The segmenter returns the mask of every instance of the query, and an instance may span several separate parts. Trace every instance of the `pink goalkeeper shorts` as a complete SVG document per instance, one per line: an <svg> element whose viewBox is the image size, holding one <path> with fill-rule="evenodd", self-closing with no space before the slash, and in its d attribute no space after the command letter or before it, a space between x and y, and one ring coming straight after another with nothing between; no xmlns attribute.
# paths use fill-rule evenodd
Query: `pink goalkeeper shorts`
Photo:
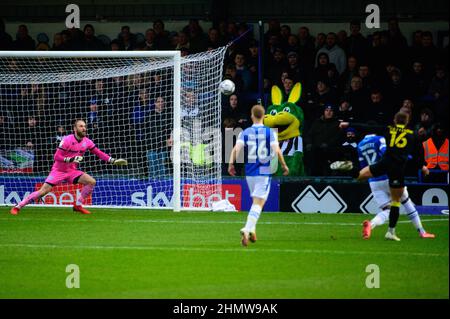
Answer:
<svg viewBox="0 0 450 319"><path fill-rule="evenodd" d="M44 182L54 186L64 183L68 183L73 184L75 179L79 177L84 174L84 172L77 170L72 170L65 172L58 171L56 170L52 170Z"/></svg>

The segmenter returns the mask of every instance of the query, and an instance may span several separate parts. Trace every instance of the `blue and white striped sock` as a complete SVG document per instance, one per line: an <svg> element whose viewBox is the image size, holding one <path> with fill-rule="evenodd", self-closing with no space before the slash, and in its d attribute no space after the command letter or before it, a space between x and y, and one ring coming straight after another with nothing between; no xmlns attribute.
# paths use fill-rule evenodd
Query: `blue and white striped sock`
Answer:
<svg viewBox="0 0 450 319"><path fill-rule="evenodd" d="M256 224L258 220L262 210L261 206L253 204L251 207L251 208L247 217L247 221L245 226L244 229L248 232L254 232L255 230Z"/></svg>
<svg viewBox="0 0 450 319"><path fill-rule="evenodd" d="M404 207L406 211L408 217L418 232L422 233L426 232L425 231L422 225L419 215L415 206L411 200L412 199L408 198L401 203Z"/></svg>
<svg viewBox="0 0 450 319"><path fill-rule="evenodd" d="M371 225L371 229L374 229L375 227L383 225L389 218L389 208L385 208L384 210L380 212L372 219L370 223Z"/></svg>

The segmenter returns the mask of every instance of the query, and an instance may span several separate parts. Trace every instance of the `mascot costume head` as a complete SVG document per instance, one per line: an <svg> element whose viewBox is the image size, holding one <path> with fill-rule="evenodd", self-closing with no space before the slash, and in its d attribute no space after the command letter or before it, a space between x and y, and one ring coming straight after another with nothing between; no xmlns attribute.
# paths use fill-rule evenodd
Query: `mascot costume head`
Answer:
<svg viewBox="0 0 450 319"><path fill-rule="evenodd" d="M272 86L271 95L272 104L267 109L264 121L264 125L277 129L279 143L285 159L290 171L289 176L304 176L303 155L303 145L301 136L303 127L304 116L303 111L300 107L295 104L300 100L302 89L301 83L296 83L290 92L287 101L283 101L283 94L280 88L276 85ZM278 167L276 174L278 176L282 176L282 168Z"/></svg>

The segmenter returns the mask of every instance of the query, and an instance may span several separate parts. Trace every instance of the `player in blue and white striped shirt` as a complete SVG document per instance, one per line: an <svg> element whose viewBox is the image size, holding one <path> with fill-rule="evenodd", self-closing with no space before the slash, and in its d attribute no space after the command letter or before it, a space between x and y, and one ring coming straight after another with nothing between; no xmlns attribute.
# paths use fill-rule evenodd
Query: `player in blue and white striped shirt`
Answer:
<svg viewBox="0 0 450 319"><path fill-rule="evenodd" d="M371 234L371 230L377 226L383 225L389 218L391 198L388 176L386 174L381 176L369 178L369 183L373 196L381 211L370 221L366 220L363 224L363 239L369 239ZM384 137L372 134L366 135L357 147L360 166L362 168L372 165L380 161L386 150L386 141ZM401 204L405 209L408 217L419 233L420 237L425 238L435 238L434 234L427 233L422 226L420 218L414 204L409 197L406 186L401 197Z"/></svg>
<svg viewBox="0 0 450 319"><path fill-rule="evenodd" d="M283 175L287 176L289 171L279 146L277 138L274 130L263 125L265 111L263 107L259 105L252 106L251 115L253 125L242 132L239 136L235 146L232 151L230 157L228 171L231 176L235 176L236 172L234 167L234 163L244 149L245 168L246 178L247 182L253 202L247 218L246 224L241 230L241 242L243 246L247 246L249 241L256 242L256 225L267 198L270 191L271 175L276 172L278 161L282 164Z"/></svg>

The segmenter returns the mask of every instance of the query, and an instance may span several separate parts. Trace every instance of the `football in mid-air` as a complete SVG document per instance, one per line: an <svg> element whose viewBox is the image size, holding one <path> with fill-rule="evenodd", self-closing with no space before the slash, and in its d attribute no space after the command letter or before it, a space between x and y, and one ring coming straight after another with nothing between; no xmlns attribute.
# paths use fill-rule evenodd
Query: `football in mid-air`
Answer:
<svg viewBox="0 0 450 319"><path fill-rule="evenodd" d="M219 84L219 90L222 94L227 95L231 95L235 90L235 86L234 82L228 79L224 80Z"/></svg>

